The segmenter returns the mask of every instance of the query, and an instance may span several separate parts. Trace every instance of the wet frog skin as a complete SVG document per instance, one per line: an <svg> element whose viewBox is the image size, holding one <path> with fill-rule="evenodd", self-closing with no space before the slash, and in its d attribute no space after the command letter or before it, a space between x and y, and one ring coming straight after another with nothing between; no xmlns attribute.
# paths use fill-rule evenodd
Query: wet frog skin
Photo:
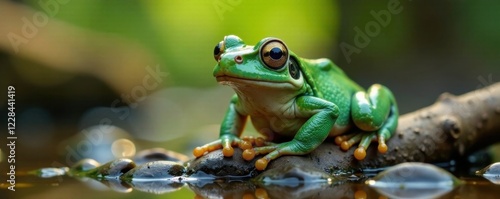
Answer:
<svg viewBox="0 0 500 199"><path fill-rule="evenodd" d="M254 163L257 170L264 170L270 161L284 155L301 155L311 152L329 137L335 137L335 142L344 150L348 150L352 145L359 144L354 153L356 159L361 160L365 158L367 149L372 141L378 141L378 151L384 154L387 150L386 140L392 137L396 129L398 120L398 110L394 96L388 88L377 83L365 90L346 76L343 71L328 59L304 59L289 50L284 42L276 38L264 38L254 46L246 45L238 36L228 35L215 47L214 54L217 64L214 69L213 74L219 83L232 87L236 93L232 98L221 126L219 139L215 141L194 149L193 154L197 157L212 151L222 148L224 156L229 157L233 155L234 151L233 146L237 146L243 149L243 158L250 161L257 155L265 155ZM249 117L254 126L265 138L240 137L244 126ZM274 143L279 138L289 138L282 142Z"/></svg>

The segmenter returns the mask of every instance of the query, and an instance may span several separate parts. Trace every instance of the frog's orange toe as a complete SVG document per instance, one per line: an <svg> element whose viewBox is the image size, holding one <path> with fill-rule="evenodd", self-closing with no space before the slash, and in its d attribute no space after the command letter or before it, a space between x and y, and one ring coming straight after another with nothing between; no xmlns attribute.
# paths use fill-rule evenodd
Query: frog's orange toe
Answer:
<svg viewBox="0 0 500 199"><path fill-rule="evenodd" d="M241 140L243 141L239 142L238 147L239 145L239 148L243 150L250 149L252 148L252 143L249 141Z"/></svg>
<svg viewBox="0 0 500 199"><path fill-rule="evenodd" d="M215 151L216 150L221 148L223 146L219 145L209 145L207 148L207 152Z"/></svg>
<svg viewBox="0 0 500 199"><path fill-rule="evenodd" d="M256 169L261 171L265 169L267 166L269 162L267 159L263 158L260 159L255 162L255 167Z"/></svg>
<svg viewBox="0 0 500 199"><path fill-rule="evenodd" d="M207 150L207 148L205 147L197 147L193 150L193 154L195 157L199 157L203 155Z"/></svg>
<svg viewBox="0 0 500 199"><path fill-rule="evenodd" d="M241 137L241 139L249 142L253 144L254 143L256 138L252 136L245 136Z"/></svg>
<svg viewBox="0 0 500 199"><path fill-rule="evenodd" d="M345 151L349 150L349 149L352 145L348 142L347 141L343 141L340 145L340 148Z"/></svg>
<svg viewBox="0 0 500 199"><path fill-rule="evenodd" d="M386 153L388 149L388 146L384 143L380 143L378 146L378 151L381 153Z"/></svg>
<svg viewBox="0 0 500 199"><path fill-rule="evenodd" d="M247 149L243 151L242 155L243 159L247 160L248 161L252 160L253 158L254 160L255 155L255 151L252 149Z"/></svg>
<svg viewBox="0 0 500 199"><path fill-rule="evenodd" d="M341 136L337 136L336 138L335 136L335 144L337 145L341 145L344 140Z"/></svg>
<svg viewBox="0 0 500 199"><path fill-rule="evenodd" d="M354 152L354 157L358 160L363 160L366 156L366 152L364 148L362 147L358 147Z"/></svg>
<svg viewBox="0 0 500 199"><path fill-rule="evenodd" d="M259 147L261 146L265 146L265 144L266 140L264 138L260 137L259 137L255 139L255 145Z"/></svg>
<svg viewBox="0 0 500 199"><path fill-rule="evenodd" d="M233 156L234 152L234 151L233 147L229 146L225 147L224 146L222 152L225 157L229 157Z"/></svg>

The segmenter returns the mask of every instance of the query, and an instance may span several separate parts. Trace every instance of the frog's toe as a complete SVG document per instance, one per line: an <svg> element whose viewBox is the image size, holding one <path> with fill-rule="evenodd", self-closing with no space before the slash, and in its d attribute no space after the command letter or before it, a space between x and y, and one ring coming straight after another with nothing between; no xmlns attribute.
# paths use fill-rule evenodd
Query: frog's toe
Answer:
<svg viewBox="0 0 500 199"><path fill-rule="evenodd" d="M258 170L264 170L267 166L270 161L282 155L281 151L280 153L279 145L272 145L270 146L266 146L253 148L244 150L242 154L243 159L244 159L248 161L253 160L256 155L263 154L268 154L262 158L258 159L255 163L255 168Z"/></svg>
<svg viewBox="0 0 500 199"><path fill-rule="evenodd" d="M256 154L256 152L252 149L247 149L243 151L242 154L242 158L248 161L253 160Z"/></svg>
<svg viewBox="0 0 500 199"><path fill-rule="evenodd" d="M384 128L377 132L377 142L379 143L378 146L378 151L381 153L386 153L388 149L388 147L385 142L391 135L391 133L388 129Z"/></svg>
<svg viewBox="0 0 500 199"><path fill-rule="evenodd" d="M383 135L378 134L377 137L378 147L378 151L381 153L386 153L388 151L388 147L385 142L386 139L385 138Z"/></svg>
<svg viewBox="0 0 500 199"><path fill-rule="evenodd" d="M375 136L375 132L372 132L368 133L364 133L364 135L362 135L362 137L359 143L358 147L355 151L354 155L356 159L361 160L363 160L366 156L366 150L374 139L376 135Z"/></svg>
<svg viewBox="0 0 500 199"><path fill-rule="evenodd" d="M388 149L388 147L385 143L385 141L380 141L379 139L378 151L381 153L386 153Z"/></svg>
<svg viewBox="0 0 500 199"><path fill-rule="evenodd" d="M253 146L253 142L251 141L246 140L242 140L238 142L238 147L243 150L251 149Z"/></svg>
<svg viewBox="0 0 500 199"><path fill-rule="evenodd" d="M233 147L229 145L230 146L224 146L222 150L223 155L226 157L232 157L234 153L234 149Z"/></svg>
<svg viewBox="0 0 500 199"><path fill-rule="evenodd" d="M252 148L244 150L242 154L243 159L247 160L248 161L253 160L256 155L263 154L267 154L277 149L277 145L270 145L272 146L267 146Z"/></svg>
<svg viewBox="0 0 500 199"><path fill-rule="evenodd" d="M366 150L369 146L372 141L375 137L375 132L359 132L354 134L344 136L338 139L342 139L341 141L340 148L345 151L349 150L351 147L357 143L359 143L358 148L354 151L354 155L357 160L363 160L366 156ZM384 142L380 143L379 141L379 152L385 145L386 149L387 147ZM337 143L337 139L336 137L336 141Z"/></svg>
<svg viewBox="0 0 500 199"><path fill-rule="evenodd" d="M193 149L193 155L197 158L201 156L206 153L208 149L206 147L200 146L202 147L197 147Z"/></svg>
<svg viewBox="0 0 500 199"><path fill-rule="evenodd" d="M354 157L358 160L363 160L366 156L366 152L365 148L364 148L360 146L360 147L357 148L354 152Z"/></svg>
<svg viewBox="0 0 500 199"><path fill-rule="evenodd" d="M355 134L349 134L347 135L342 135L336 136L334 142L335 140L335 144L340 146L340 144L341 146L343 142L347 141L352 138Z"/></svg>
<svg viewBox="0 0 500 199"><path fill-rule="evenodd" d="M269 160L265 158L262 158L258 160L255 163L255 168L260 171L264 170L267 166L269 162Z"/></svg>
<svg viewBox="0 0 500 199"><path fill-rule="evenodd" d="M352 133L354 134L347 135L340 139L344 139L346 140L342 140L340 144L340 148L345 151L349 150L352 146L360 141L362 137L363 133Z"/></svg>
<svg viewBox="0 0 500 199"><path fill-rule="evenodd" d="M205 153L217 150L223 147L222 146L220 139L216 141L212 142L199 147L194 148L193 150L193 154L195 157L199 157L204 155Z"/></svg>

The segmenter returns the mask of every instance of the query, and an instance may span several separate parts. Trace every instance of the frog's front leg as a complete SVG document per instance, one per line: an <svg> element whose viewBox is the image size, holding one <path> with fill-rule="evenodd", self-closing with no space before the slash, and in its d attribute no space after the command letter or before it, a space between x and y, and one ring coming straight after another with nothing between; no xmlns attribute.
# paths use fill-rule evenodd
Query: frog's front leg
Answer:
<svg viewBox="0 0 500 199"><path fill-rule="evenodd" d="M295 115L298 117L304 117L309 118L301 127L295 135L293 139L294 140L269 146L257 147L252 149L248 149L243 152L243 158L247 160L253 159L255 155L264 154L268 154L256 161L255 166L257 170L264 170L270 161L284 155L302 155L310 152L319 146L328 136L339 114L339 108L334 103L312 96L301 96L296 99L295 104Z"/></svg>
<svg viewBox="0 0 500 199"><path fill-rule="evenodd" d="M340 145L343 150L348 150L353 145L359 142L358 148L355 150L354 155L356 159L361 160L365 158L366 154L366 150L369 146L372 140L376 139L379 144L377 149L381 153L385 153L387 150L386 140L392 137L396 129L398 121L398 111L395 99L391 91L385 87L379 84L374 84L366 92L362 91L359 91L354 94L351 105L351 116L354 123L362 132L358 132L347 135L339 136L335 139L336 143Z"/></svg>
<svg viewBox="0 0 500 199"><path fill-rule="evenodd" d="M237 145L243 149L251 148L253 144L240 138L244 126L246 122L247 116L241 114L236 110L236 106L238 102L238 98L235 94L230 102L229 107L222 122L220 130L219 139L210 143L204 145L200 147L196 147L193 151L193 155L196 157L199 157L208 152L214 151L221 148L224 156L229 157L233 156L234 152L233 146Z"/></svg>

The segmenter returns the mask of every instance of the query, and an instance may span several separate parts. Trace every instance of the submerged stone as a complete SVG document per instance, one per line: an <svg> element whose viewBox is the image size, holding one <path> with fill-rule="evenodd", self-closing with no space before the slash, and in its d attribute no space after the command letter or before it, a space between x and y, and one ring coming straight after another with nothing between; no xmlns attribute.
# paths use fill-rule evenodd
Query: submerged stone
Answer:
<svg viewBox="0 0 500 199"><path fill-rule="evenodd" d="M69 170L68 167L61 167L59 168L43 168L29 172L30 173L42 178L48 178L65 175Z"/></svg>
<svg viewBox="0 0 500 199"><path fill-rule="evenodd" d="M167 179L171 179L175 177L179 177L184 175L186 171L185 167L177 162L167 161L152 161L154 162L149 162L138 166L132 169L121 176L122 181L123 180L129 181L144 180ZM179 178L174 178L177 179Z"/></svg>
<svg viewBox="0 0 500 199"><path fill-rule="evenodd" d="M446 170L430 164L413 162L414 163L404 163L391 167L375 176L375 177L365 182L382 194L391 198L435 198L447 193L451 190L462 182Z"/></svg>
<svg viewBox="0 0 500 199"><path fill-rule="evenodd" d="M83 159L74 164L70 169L70 172L81 172L88 171L95 168L99 167L101 164L95 160L93 159L85 158L87 159Z"/></svg>
<svg viewBox="0 0 500 199"><path fill-rule="evenodd" d="M476 175L482 176L483 177L487 179L491 182L495 184L500 184L500 162L498 162L489 165L482 169L478 171L476 171Z"/></svg>
<svg viewBox="0 0 500 199"><path fill-rule="evenodd" d="M132 160L124 158L120 158L112 161L93 169L89 170L85 172L82 172L83 175L79 175L82 176L89 177L97 179L108 178L117 178L123 174L136 167L135 163Z"/></svg>

